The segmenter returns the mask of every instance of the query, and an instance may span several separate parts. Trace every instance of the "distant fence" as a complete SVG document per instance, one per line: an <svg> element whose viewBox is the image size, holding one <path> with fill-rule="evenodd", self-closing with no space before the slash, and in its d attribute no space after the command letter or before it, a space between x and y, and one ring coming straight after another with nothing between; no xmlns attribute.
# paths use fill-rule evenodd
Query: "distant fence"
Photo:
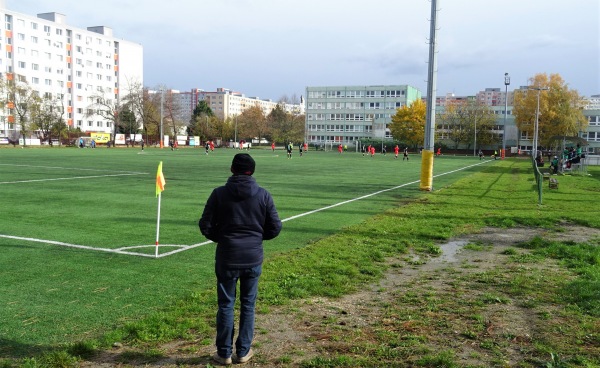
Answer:
<svg viewBox="0 0 600 368"><path fill-rule="evenodd" d="M600 164L600 155L586 155L585 159L587 165L595 166L599 166Z"/></svg>

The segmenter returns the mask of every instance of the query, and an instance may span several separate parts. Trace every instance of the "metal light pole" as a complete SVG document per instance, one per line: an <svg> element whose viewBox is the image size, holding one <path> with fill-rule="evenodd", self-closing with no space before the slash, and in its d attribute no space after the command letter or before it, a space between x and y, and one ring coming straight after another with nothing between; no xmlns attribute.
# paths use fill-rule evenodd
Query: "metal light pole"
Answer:
<svg viewBox="0 0 600 368"><path fill-rule="evenodd" d="M237 114L234 119L235 123L234 140L234 148L237 143Z"/></svg>
<svg viewBox="0 0 600 368"><path fill-rule="evenodd" d="M160 89L161 96L160 115L160 135L159 139L160 141L160 148L163 148L164 135L163 134L163 111L164 95L164 91L162 87Z"/></svg>
<svg viewBox="0 0 600 368"><path fill-rule="evenodd" d="M474 156L478 156L476 155L477 139L477 125L476 127L477 120L477 116L475 111L474 122L474 152L473 150Z"/></svg>
<svg viewBox="0 0 600 368"><path fill-rule="evenodd" d="M538 137L539 115L540 93L543 90L547 90L550 88L544 87L530 87L527 89L533 90L537 90L537 99L536 116L534 134L534 145L532 151L533 156L534 154L534 158L537 158Z"/></svg>
<svg viewBox="0 0 600 368"><path fill-rule="evenodd" d="M507 91L508 87L510 84L510 77L508 73L505 73L504 83L505 85L505 105L504 118L503 133L502 148L502 152L501 156L503 159L506 154L505 149L506 151L506 131L507 117L508 95Z"/></svg>

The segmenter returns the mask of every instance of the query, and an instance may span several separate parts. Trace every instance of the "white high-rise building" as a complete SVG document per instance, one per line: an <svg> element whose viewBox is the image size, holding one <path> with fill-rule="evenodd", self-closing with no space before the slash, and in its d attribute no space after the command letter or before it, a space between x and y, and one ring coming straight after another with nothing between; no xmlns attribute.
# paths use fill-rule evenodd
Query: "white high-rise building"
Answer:
<svg viewBox="0 0 600 368"><path fill-rule="evenodd" d="M65 108L64 118L71 129L79 128L84 132L112 133L114 128L112 121L107 121L98 115L90 115L90 108L93 104L93 96L101 96L107 101L115 103L121 101L128 92L128 88L133 82L143 86L143 50L142 45L113 37L113 29L103 26L97 26L81 29L68 25L66 16L59 13L45 13L32 16L11 11L5 8L4 1L0 0L0 16L5 21L0 23L0 73L5 80L15 79L26 83L42 96L50 96L60 100ZM17 132L20 128L11 109L8 107L0 111L0 136L8 136Z"/></svg>

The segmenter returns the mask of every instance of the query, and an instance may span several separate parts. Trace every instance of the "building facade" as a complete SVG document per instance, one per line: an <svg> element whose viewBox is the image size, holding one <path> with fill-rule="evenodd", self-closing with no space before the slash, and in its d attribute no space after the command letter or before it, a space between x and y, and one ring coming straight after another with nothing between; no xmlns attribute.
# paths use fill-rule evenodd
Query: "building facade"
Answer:
<svg viewBox="0 0 600 368"><path fill-rule="evenodd" d="M371 86L340 86L306 87L306 143L321 145L334 144L355 145L359 141L366 139L377 139L392 138L388 127L394 114L398 108L409 105L413 102L421 98L421 92L416 88L406 85L375 85Z"/></svg>
<svg viewBox="0 0 600 368"><path fill-rule="evenodd" d="M113 37L113 29L103 26L97 26L81 29L68 25L66 16L59 13L44 13L33 16L13 12L5 8L4 1L0 1L0 17L5 21L0 24L0 72L5 81L14 79L20 82L25 82L41 96L49 96L60 101L65 110L63 117L70 129L79 128L84 132L95 132L112 133L114 128L112 121L106 121L98 115L92 115L89 111L95 96L102 96L105 101L118 103L128 92L129 83L138 83L143 86L143 50L142 45ZM17 133L20 127L15 120L14 112L8 107L0 111L0 136L8 137Z"/></svg>
<svg viewBox="0 0 600 368"><path fill-rule="evenodd" d="M261 99L258 97L247 97L242 93L225 88L217 88L217 91L207 91L197 90L198 101L204 100L208 105L216 116L224 120L240 115L245 110L254 106L258 106L262 109L264 114L268 115L279 103L269 99ZM301 103L281 103L285 111L293 114L302 115L304 112L304 105Z"/></svg>

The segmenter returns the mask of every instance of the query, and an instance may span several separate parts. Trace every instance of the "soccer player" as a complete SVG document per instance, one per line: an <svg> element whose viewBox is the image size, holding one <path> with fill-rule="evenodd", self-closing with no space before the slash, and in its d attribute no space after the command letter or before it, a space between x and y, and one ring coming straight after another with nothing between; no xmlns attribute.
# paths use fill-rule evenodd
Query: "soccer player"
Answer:
<svg viewBox="0 0 600 368"><path fill-rule="evenodd" d="M395 145L394 150L395 159L399 158L398 157L399 151L399 146L397 145Z"/></svg>

